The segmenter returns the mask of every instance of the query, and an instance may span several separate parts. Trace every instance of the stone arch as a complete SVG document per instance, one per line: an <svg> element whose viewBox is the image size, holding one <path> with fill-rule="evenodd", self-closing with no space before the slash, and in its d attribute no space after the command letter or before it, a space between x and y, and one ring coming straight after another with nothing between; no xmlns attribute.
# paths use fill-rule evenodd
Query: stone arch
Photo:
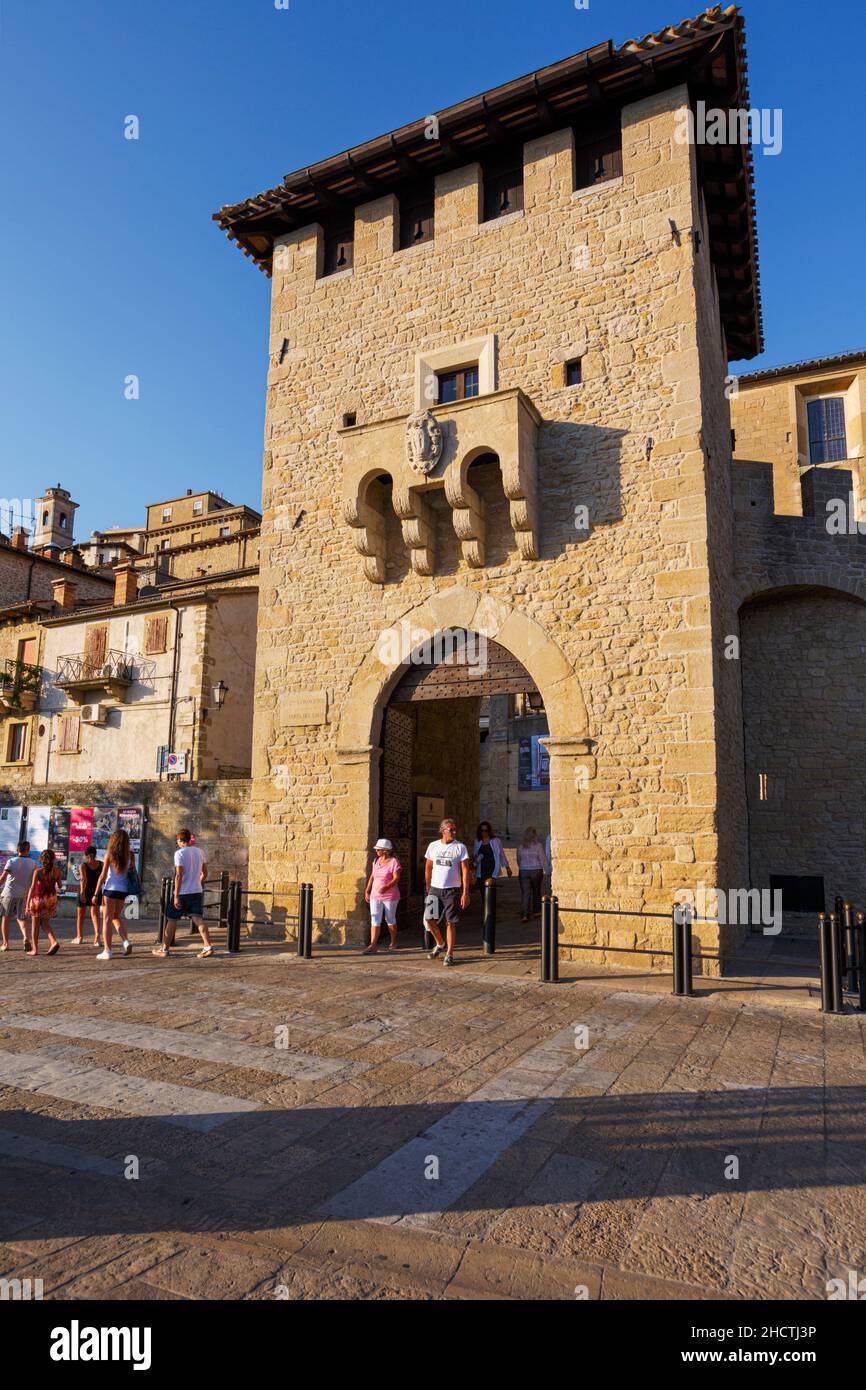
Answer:
<svg viewBox="0 0 866 1390"><path fill-rule="evenodd" d="M759 583L749 578L742 579L735 597L735 605L738 613L747 605L768 599L812 592L835 594L866 602L866 582L857 581L840 567L818 564L797 566L772 566L762 575Z"/></svg>
<svg viewBox="0 0 866 1390"><path fill-rule="evenodd" d="M464 587L454 587L409 610L385 630L356 673L342 709L336 743L338 752L358 751L377 745L385 706L412 650L425 640L448 628L465 628L496 640L524 665L544 697L552 741L567 740L586 741L589 728L585 702L577 675L561 650L536 621L510 604Z"/></svg>

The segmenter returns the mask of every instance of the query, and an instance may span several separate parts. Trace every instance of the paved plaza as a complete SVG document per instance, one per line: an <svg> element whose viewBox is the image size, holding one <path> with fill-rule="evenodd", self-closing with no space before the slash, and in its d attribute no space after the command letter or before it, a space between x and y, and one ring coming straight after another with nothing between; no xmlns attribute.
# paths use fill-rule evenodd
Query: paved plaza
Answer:
<svg viewBox="0 0 866 1390"><path fill-rule="evenodd" d="M140 928L132 957L97 966L91 949L64 944L58 958L27 961L16 943L0 961L0 1276L43 1280L44 1298L253 1299L694 1298L825 1299L828 1280L866 1269L866 1161L863 1020L821 1016L807 991L752 982L698 982L699 998L674 999L667 978L565 965L560 985L541 986L534 957L509 949L492 961L469 949L451 971L411 948L370 958L336 949L304 962L274 943L199 962L192 942L166 964L150 957L150 932Z"/></svg>

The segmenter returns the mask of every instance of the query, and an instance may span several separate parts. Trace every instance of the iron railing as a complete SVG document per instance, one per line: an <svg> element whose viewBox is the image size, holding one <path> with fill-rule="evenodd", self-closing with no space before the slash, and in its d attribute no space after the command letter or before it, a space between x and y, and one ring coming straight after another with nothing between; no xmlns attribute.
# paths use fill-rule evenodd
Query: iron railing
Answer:
<svg viewBox="0 0 866 1390"><path fill-rule="evenodd" d="M43 673L41 666L23 662L14 658L7 658L0 670L0 695L12 708L22 708L27 696L37 696L41 688Z"/></svg>
<svg viewBox="0 0 866 1390"><path fill-rule="evenodd" d="M70 684L76 684L88 681L100 682L104 680L130 685L134 677L134 665L131 657L124 653L116 650L109 650L101 659L96 660L87 654L76 654L59 657L54 684L61 687Z"/></svg>

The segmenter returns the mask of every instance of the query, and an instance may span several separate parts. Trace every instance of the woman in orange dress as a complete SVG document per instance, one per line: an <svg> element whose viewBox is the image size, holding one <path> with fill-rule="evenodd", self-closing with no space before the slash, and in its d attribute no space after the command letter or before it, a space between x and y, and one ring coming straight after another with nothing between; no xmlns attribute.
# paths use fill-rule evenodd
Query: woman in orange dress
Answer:
<svg viewBox="0 0 866 1390"><path fill-rule="evenodd" d="M57 910L57 891L62 879L61 873L55 862L55 853L51 850L46 850L40 854L40 867L32 877L25 912L30 914L32 925L31 948L26 955L35 957L38 953L38 938L40 926L44 929L51 944L47 953L51 957L59 950L59 943L51 928L51 920Z"/></svg>

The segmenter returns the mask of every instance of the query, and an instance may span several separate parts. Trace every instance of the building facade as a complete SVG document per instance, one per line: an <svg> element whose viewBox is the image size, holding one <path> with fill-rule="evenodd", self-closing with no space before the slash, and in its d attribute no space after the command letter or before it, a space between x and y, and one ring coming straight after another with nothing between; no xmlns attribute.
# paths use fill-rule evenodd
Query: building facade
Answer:
<svg viewBox="0 0 866 1390"><path fill-rule="evenodd" d="M272 278L255 724L251 882L282 890L309 878L336 933L360 933L369 848L390 814L414 850L418 818L400 788L426 786L430 805L460 806L461 833L470 835L479 811L478 724L481 698L539 690L547 717L554 886L562 905L669 911L675 895L703 883L724 888L748 883L740 676L723 645L738 621L730 577L733 534L727 359L752 356L761 345L748 148L700 149L677 137L695 88L711 92L719 105L748 107L741 17L717 9L655 37L589 51L287 178L282 186L216 215L227 232ZM486 642L490 669L424 675L428 696L412 675L414 653L454 629ZM569 938L652 949L669 939L664 923L567 918ZM701 940L726 944L742 933L700 925Z"/></svg>

